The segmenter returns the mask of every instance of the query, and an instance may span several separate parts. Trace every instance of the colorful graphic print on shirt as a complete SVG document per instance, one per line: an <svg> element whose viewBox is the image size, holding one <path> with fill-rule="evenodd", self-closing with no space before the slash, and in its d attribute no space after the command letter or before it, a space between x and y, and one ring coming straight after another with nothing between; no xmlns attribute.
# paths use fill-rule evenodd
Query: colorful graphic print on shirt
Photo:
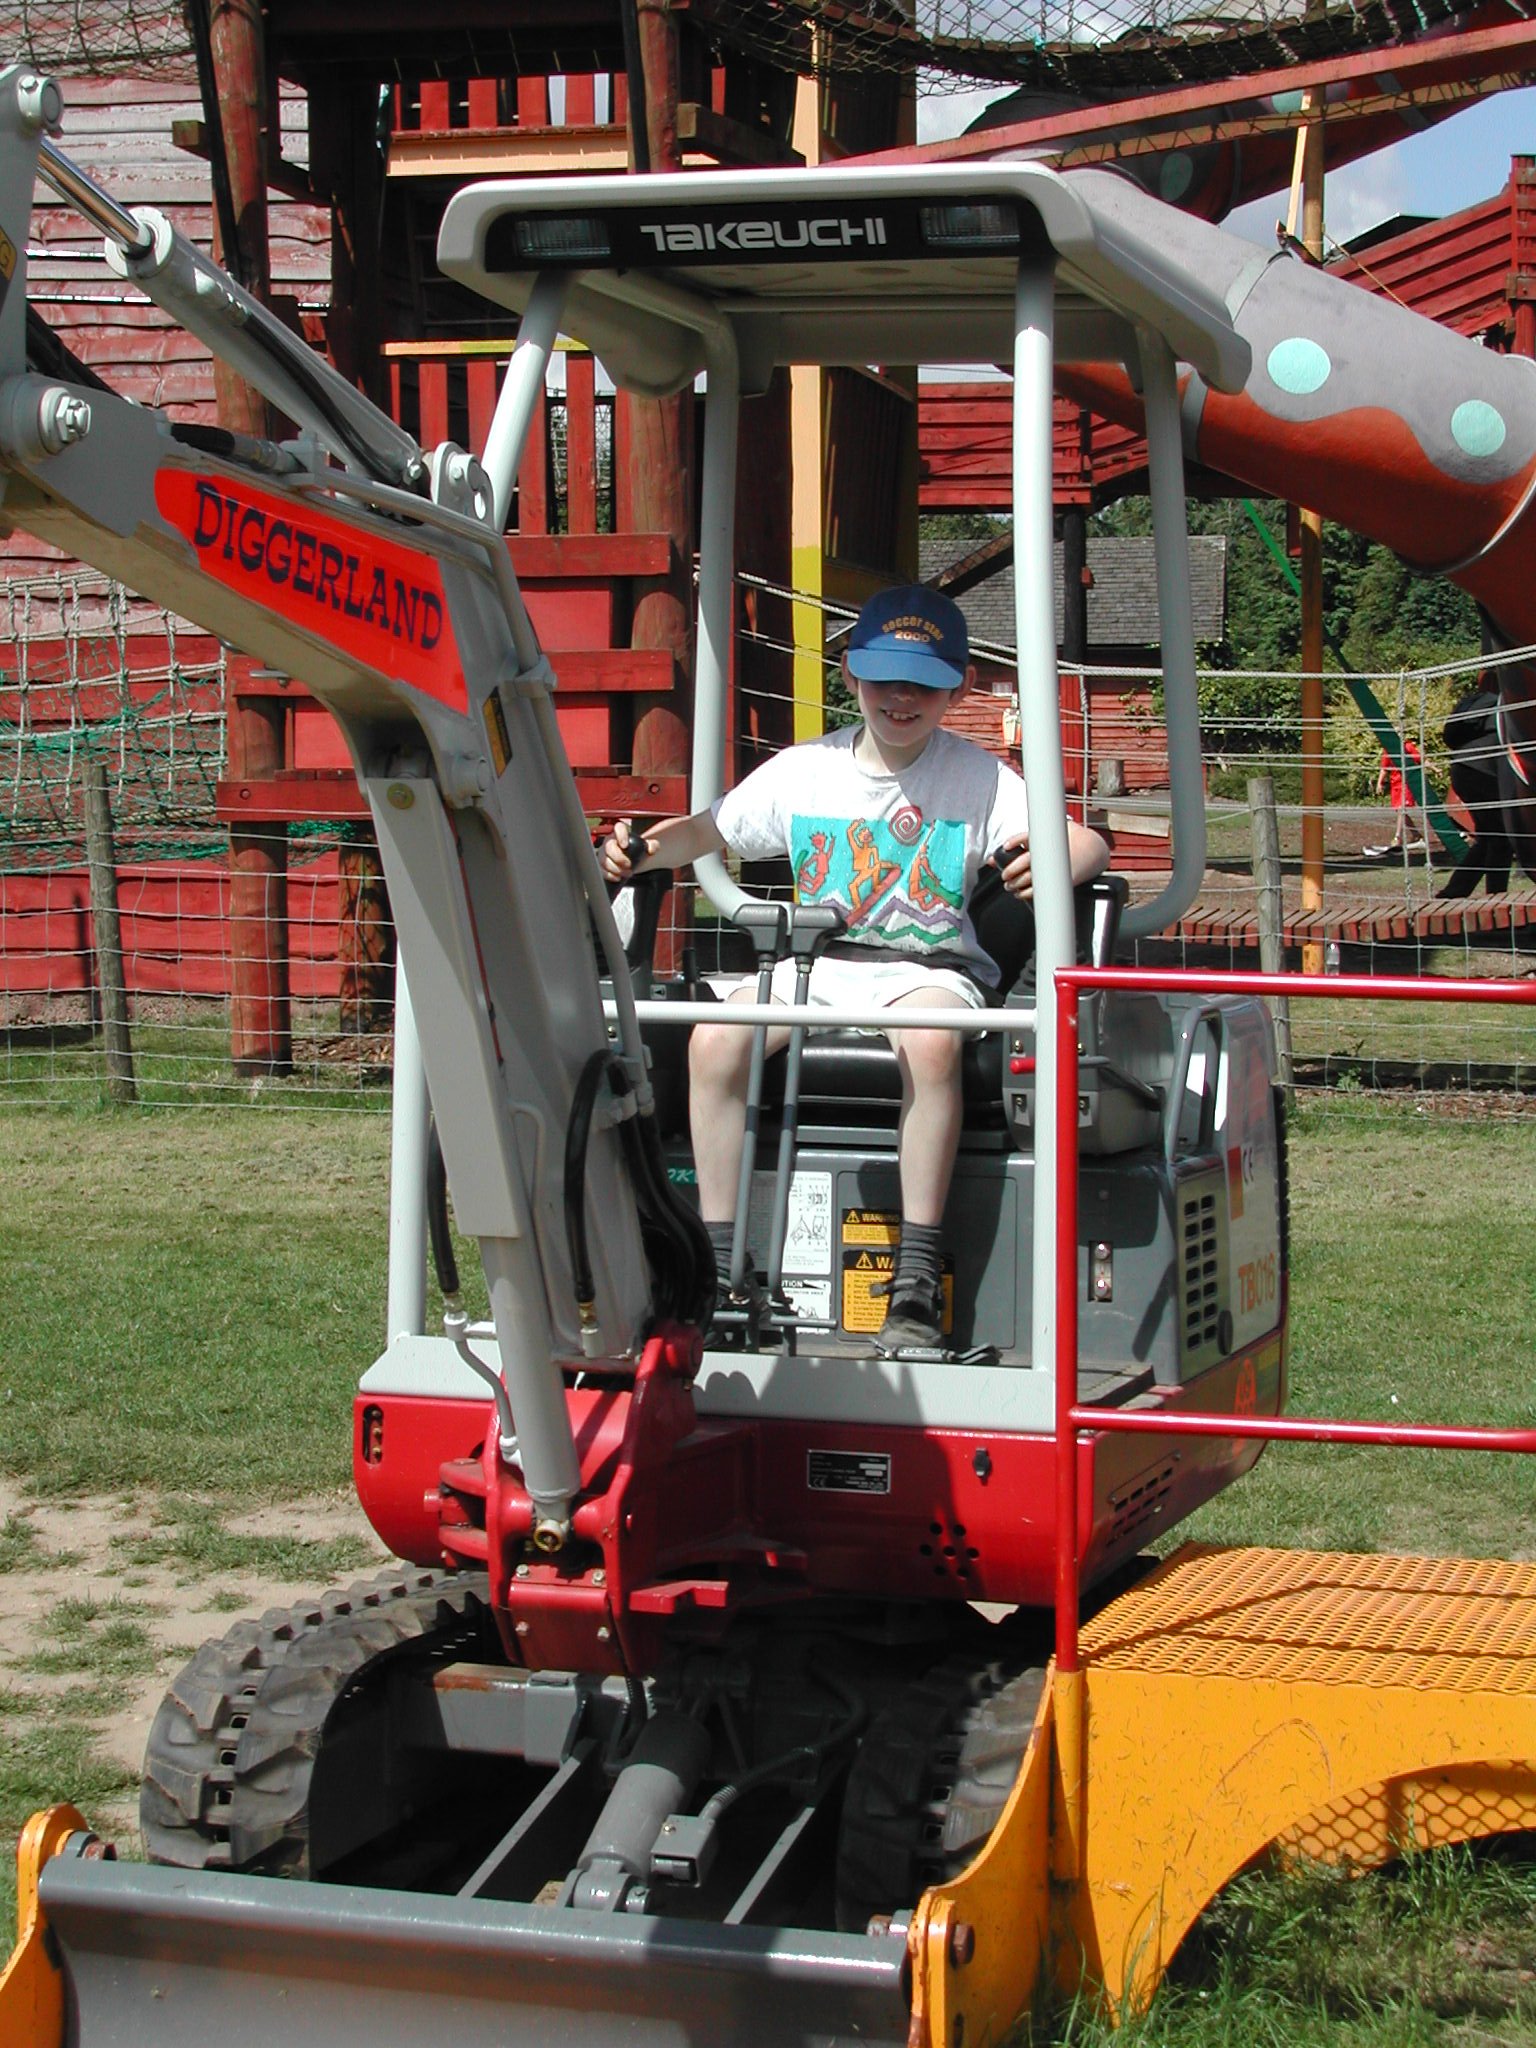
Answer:
<svg viewBox="0 0 1536 2048"><path fill-rule="evenodd" d="M954 947L960 934L965 881L966 827L961 820L937 820L912 835L910 808L901 815L902 832L892 829L896 821L792 816L791 850L800 902L833 902L843 906L851 935L877 937L883 944L913 951Z"/></svg>

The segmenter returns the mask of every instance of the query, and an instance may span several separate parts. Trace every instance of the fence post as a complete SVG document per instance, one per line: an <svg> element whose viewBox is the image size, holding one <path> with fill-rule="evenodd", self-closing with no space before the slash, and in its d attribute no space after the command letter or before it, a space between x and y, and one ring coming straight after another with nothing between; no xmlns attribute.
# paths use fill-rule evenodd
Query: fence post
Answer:
<svg viewBox="0 0 1536 2048"><path fill-rule="evenodd" d="M367 1037L389 1032L394 1006L394 936L389 902L377 845L370 836L342 842L338 860L338 908L339 1032L342 1037Z"/></svg>
<svg viewBox="0 0 1536 2048"><path fill-rule="evenodd" d="M118 905L116 858L106 762L93 757L85 763L84 782L85 831L91 911L106 1060L108 1096L116 1102L133 1102L137 1098Z"/></svg>
<svg viewBox="0 0 1536 2048"><path fill-rule="evenodd" d="M1247 786L1252 836L1252 867L1256 890L1257 921L1261 972L1268 974L1284 973L1284 932L1280 850L1274 787L1271 775L1250 776ZM1275 1027L1280 1076L1288 1104L1294 1096L1294 1067L1288 997L1269 998Z"/></svg>

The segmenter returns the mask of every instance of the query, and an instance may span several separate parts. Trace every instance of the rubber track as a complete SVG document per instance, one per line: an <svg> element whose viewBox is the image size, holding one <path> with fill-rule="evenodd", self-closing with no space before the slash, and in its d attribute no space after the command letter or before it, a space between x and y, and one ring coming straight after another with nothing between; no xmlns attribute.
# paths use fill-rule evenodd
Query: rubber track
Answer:
<svg viewBox="0 0 1536 2048"><path fill-rule="evenodd" d="M848 1778L838 1850L837 1890L839 1926L861 1933L873 1915L911 1908L926 1887L956 1875L972 1861L1000 1819L1029 1739L1044 1684L1044 1668L1024 1670L953 1657L907 1688L871 1725Z"/></svg>
<svg viewBox="0 0 1536 2048"><path fill-rule="evenodd" d="M180 1673L159 1708L148 1739L140 1804L141 1827L149 1860L184 1868L303 1877L310 1875L308 1803L311 1779L328 1718L342 1695L380 1658L409 1648L433 1656L479 1639L488 1595L485 1575L397 1566L368 1581L233 1626L223 1638L203 1644Z"/></svg>

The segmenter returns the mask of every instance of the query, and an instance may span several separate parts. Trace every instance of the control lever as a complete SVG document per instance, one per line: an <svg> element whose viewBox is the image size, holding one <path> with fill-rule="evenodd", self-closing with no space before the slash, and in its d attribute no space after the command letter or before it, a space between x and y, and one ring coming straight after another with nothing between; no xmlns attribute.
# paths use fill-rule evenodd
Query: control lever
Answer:
<svg viewBox="0 0 1536 2048"><path fill-rule="evenodd" d="M732 1294L749 1294L746 1271L748 1222L763 1092L767 1024L754 1026L747 1088L745 1130L733 1227L730 1280ZM735 922L749 934L758 962L757 1003L764 1006L772 1001L773 971L788 943L789 907L782 903L749 903L739 910ZM755 1343L755 1330L749 1336Z"/></svg>
<svg viewBox="0 0 1536 2048"><path fill-rule="evenodd" d="M787 1054L782 1117L773 1194L773 1211L768 1264L768 1290L771 1301L781 1301L789 1201L798 1124L801 1062L806 1032L805 1022L791 1024ZM810 973L815 960L833 938L845 928L844 914L837 905L797 906L791 921L789 949L796 971L792 1012L802 1016L807 1007Z"/></svg>

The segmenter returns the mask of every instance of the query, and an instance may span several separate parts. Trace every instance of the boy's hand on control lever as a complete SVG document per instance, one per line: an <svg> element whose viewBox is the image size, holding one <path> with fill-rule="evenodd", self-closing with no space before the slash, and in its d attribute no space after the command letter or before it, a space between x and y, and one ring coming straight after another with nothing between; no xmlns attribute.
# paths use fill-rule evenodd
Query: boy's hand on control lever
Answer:
<svg viewBox="0 0 1536 2048"><path fill-rule="evenodd" d="M657 852L657 841L635 833L630 819L619 819L615 824L613 832L603 841L598 856L600 869L606 881L612 884L622 884L630 880L637 866Z"/></svg>
<svg viewBox="0 0 1536 2048"><path fill-rule="evenodd" d="M1032 863L1027 835L1021 835L1000 847L994 857L1005 887L1012 896L1027 900L1032 898Z"/></svg>

